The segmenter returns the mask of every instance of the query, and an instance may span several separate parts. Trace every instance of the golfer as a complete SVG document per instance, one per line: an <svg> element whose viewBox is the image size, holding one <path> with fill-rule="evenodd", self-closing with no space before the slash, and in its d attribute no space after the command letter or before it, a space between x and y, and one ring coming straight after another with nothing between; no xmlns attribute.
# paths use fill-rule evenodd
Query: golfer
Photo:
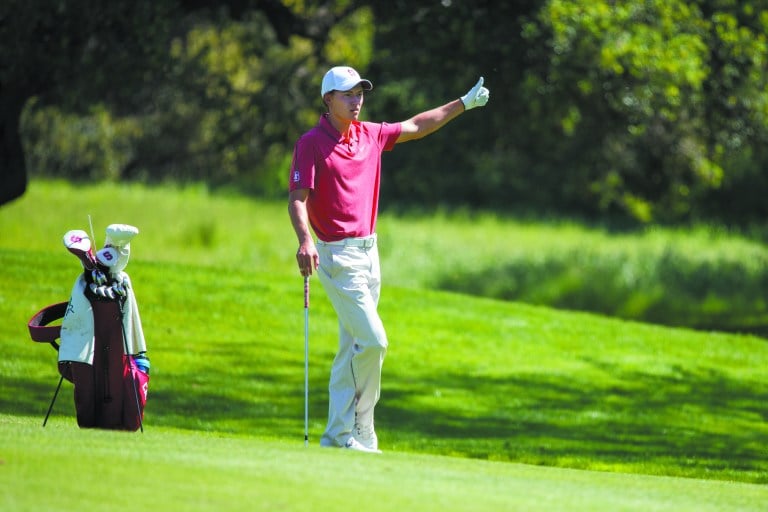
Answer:
<svg viewBox="0 0 768 512"><path fill-rule="evenodd" d="M322 79L321 95L327 110L320 118L316 126L300 137L295 146L290 172L289 215L298 239L297 263L302 276L309 276L315 270L336 312L339 322L339 345L330 374L328 423L320 442L321 446L347 448L360 451L380 453L374 426L374 409L380 397L381 371L388 344L386 333L377 311L381 287L380 265L375 231L379 198L382 152L392 150L395 144L421 138L434 132L464 112L487 103L489 95L481 77L474 87L462 97L398 123L362 122L358 120L364 101L364 92L373 89L371 81L364 79L352 67L340 66L329 70Z"/></svg>

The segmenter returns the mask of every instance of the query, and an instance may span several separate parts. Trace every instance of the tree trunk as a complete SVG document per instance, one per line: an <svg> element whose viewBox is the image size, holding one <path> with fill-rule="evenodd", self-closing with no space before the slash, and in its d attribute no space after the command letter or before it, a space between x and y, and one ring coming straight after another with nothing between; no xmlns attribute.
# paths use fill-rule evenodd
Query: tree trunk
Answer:
<svg viewBox="0 0 768 512"><path fill-rule="evenodd" d="M23 195L26 190L27 182L27 175L24 154L20 134L20 119L25 97L19 94L14 94L0 83L0 205L7 203Z"/></svg>

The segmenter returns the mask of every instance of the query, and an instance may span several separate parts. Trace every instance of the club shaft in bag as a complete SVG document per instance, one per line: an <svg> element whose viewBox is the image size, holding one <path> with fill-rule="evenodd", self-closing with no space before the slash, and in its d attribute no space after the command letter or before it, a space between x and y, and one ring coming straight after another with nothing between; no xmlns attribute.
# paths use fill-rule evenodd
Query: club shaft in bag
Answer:
<svg viewBox="0 0 768 512"><path fill-rule="evenodd" d="M42 426L45 427L46 425L56 399L64 378L62 374L59 381L52 399L47 412Z"/></svg>
<svg viewBox="0 0 768 512"><path fill-rule="evenodd" d="M309 276L304 276L304 328L305 339L304 350L304 421L305 425L304 436L304 444L308 447L309 415Z"/></svg>
<svg viewBox="0 0 768 512"><path fill-rule="evenodd" d="M128 342L125 331L124 318L123 299L119 299L118 303L120 312L120 321L125 357L127 358L131 371L129 376L132 386L138 418L140 430L142 434L144 434L142 412L138 392L136 384L136 380L133 375L134 366L134 362L130 354L130 350L128 346Z"/></svg>

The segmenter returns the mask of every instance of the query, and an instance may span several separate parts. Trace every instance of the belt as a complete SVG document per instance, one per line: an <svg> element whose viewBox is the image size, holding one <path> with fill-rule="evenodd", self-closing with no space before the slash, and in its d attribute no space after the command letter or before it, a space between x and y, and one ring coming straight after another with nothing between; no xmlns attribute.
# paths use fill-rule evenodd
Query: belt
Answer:
<svg viewBox="0 0 768 512"><path fill-rule="evenodd" d="M319 240L317 241L318 245L328 245L350 247L363 248L368 249L373 247L376 242L376 234L365 237L352 237L343 239L338 241L326 242Z"/></svg>

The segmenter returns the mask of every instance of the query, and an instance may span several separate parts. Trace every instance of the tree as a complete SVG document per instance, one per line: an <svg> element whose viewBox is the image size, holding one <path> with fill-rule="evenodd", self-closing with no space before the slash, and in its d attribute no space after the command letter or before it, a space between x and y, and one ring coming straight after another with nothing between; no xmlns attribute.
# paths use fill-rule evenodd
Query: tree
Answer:
<svg viewBox="0 0 768 512"><path fill-rule="evenodd" d="M356 28L371 22L348 6L330 8L297 12L306 23L307 36L294 35L282 43L272 24L261 11L252 11L234 21L229 13L189 17L170 46L168 71L162 84L156 88L155 110L139 119L140 133L134 139L133 157L125 167L121 177L131 179L141 176L156 180L202 181L213 187L235 187L242 192L271 197L283 197L293 142L317 118L320 101L316 86L329 58L342 53L342 59L363 64L360 53L365 55L365 44L357 45L353 56L342 44L325 44L336 39L339 28L349 23L353 39L361 31Z"/></svg>
<svg viewBox="0 0 768 512"><path fill-rule="evenodd" d="M710 208L714 203L729 209L722 196L723 186L731 190L730 203L751 184L767 182L759 178L766 162L768 62L768 2L725 0L655 0L633 1L582 0L439 2L420 3L395 0L375 3L377 54L371 69L392 87L380 87L372 109L378 117L387 112L404 113L449 98L478 74L484 74L492 97L487 111L467 130L464 125L449 126L428 143L440 149L428 153L423 146L402 148L387 157L393 173L384 182L385 192L407 202L432 205L441 201L486 207L530 209L591 216L618 216L642 222L684 220L721 214Z"/></svg>
<svg viewBox="0 0 768 512"><path fill-rule="evenodd" d="M676 221L711 216L703 207L705 198L719 189L733 171L734 155L764 146L768 130L766 119L766 31L768 19L765 2L707 1L693 2L652 0L641 2L551 0L526 27L526 41L537 51L527 72L528 96L537 100L528 103L544 111L544 117L560 121L559 131L540 134L543 140L556 140L554 147L543 146L539 158L549 155L573 155L582 150L587 158L556 159L551 163L567 170L563 184L582 193L570 196L579 210L584 211L622 212L643 222L658 220ZM768 162L754 158L749 165L759 168Z"/></svg>
<svg viewBox="0 0 768 512"><path fill-rule="evenodd" d="M167 34L174 7L168 0L149 2L102 2L98 0L75 0L64 2L37 0L6 0L0 7L0 103L0 205L17 197L26 189L26 169L19 131L19 121L23 107L30 98L39 97L45 103L57 103L72 109L84 109L99 98L117 105L133 103L132 92L141 89L140 85L162 66L161 55L158 51Z"/></svg>
<svg viewBox="0 0 768 512"><path fill-rule="evenodd" d="M156 108L158 90L168 90L168 78L186 78L195 70L211 71L202 61L205 51L190 55L185 68L170 69L169 48L171 40L183 37L191 16L198 22L227 18L237 20L247 19L258 11L270 27L275 43L287 48L296 34L309 41L308 59L322 54L332 27L355 9L350 3L329 1L289 7L285 3L273 0L239 0L221 1L185 0L115 0L108 2L97 0L72 0L65 2L38 0L6 0L0 7L0 159L0 205L20 196L26 188L26 166L19 129L22 109L34 97L38 108L54 105L63 112L88 113L94 106L107 105L110 115L161 115ZM239 123L231 111L221 133L225 140L245 137L243 129L232 128ZM209 76L226 90L224 94L233 93L226 70L214 70ZM193 94L209 86L203 76L190 85ZM221 107L220 96L208 95L211 109ZM232 36L225 28L216 35L219 39ZM140 166L142 162L133 162L128 168ZM265 53L271 48L260 48Z"/></svg>
<svg viewBox="0 0 768 512"><path fill-rule="evenodd" d="M376 52L369 74L377 83L367 107L369 118L399 120L463 94L483 74L492 93L488 107L432 135L427 143L405 144L385 156L387 173L382 182L383 194L407 206L418 204L430 208L439 205L465 205L505 209L511 198L500 189L510 170L519 164L523 147L519 142L528 121L521 116L525 99L517 95L527 48L523 43L521 20L539 9L541 1L531 0L511 2L489 1L462 2L440 1L414 3L407 0L380 0L371 2L376 22L375 44Z"/></svg>
<svg viewBox="0 0 768 512"><path fill-rule="evenodd" d="M78 118L88 129L72 136L93 137L81 145L93 154L65 167L70 177L112 165L114 178L194 179L260 194L282 194L291 145L299 133L315 122L320 105L316 85L328 64L351 63L377 83L364 111L368 119L396 121L460 95L482 74L491 90L491 104L462 123L451 124L422 144L407 144L384 156L387 170L381 189L388 203L432 207L441 204L598 217L614 216L635 222L676 221L723 216L739 221L768 215L766 167L768 163L768 0L527 0L515 2L480 0L473 2L388 0L304 2L268 0L112 2L104 6L94 0L55 2L9 0L0 7L0 158L4 195L19 188L7 171L24 169L18 136L18 109L30 104L27 133L45 141L44 130L55 131ZM105 141L115 145L117 151L97 153ZM123 133L124 142L107 139ZM30 151L37 160L43 151Z"/></svg>

